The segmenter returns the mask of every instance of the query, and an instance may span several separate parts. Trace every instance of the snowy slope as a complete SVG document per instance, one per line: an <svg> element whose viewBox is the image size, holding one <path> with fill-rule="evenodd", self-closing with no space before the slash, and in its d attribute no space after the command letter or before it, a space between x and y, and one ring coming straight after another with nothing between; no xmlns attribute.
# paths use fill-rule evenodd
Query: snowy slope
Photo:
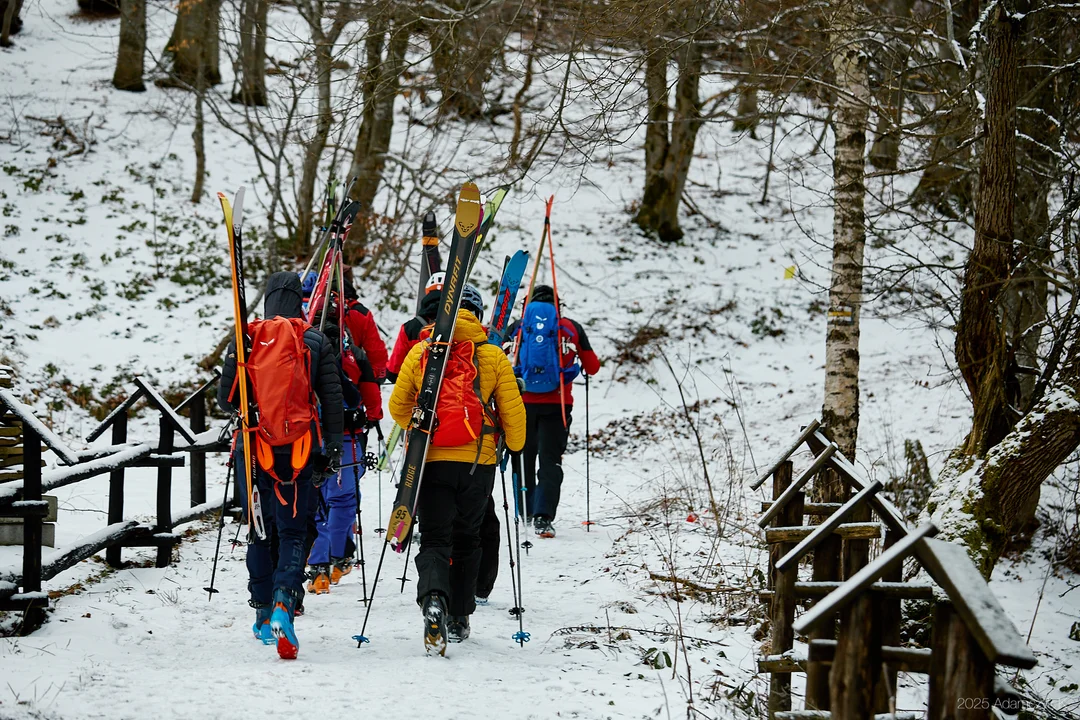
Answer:
<svg viewBox="0 0 1080 720"><path fill-rule="evenodd" d="M428 717L591 718L682 715L688 697L708 717L740 717L759 705L765 682L755 674L754 606L764 551L754 517L763 493L749 493L745 483L821 408L825 284L832 213L818 188L829 187L829 157L811 152L819 127L782 126L776 166L799 156L799 168L771 174L769 202L760 204L769 144L709 124L702 130L691 180L699 215L686 217L687 243L663 247L641 237L628 220L642 183L638 139L586 167L551 165L558 148L515 188L501 211L492 250L477 265L481 284L494 280L504 253L536 245L546 195L556 194L553 218L560 287L569 315L582 322L606 365L591 386L591 533L578 524L586 517L583 387L578 389L558 539L538 542L524 562L527 646L516 647L506 566L490 604L475 616L473 637L444 660L422 657L412 586L399 593L400 557L389 556L363 649L354 648L363 610L357 573L327 597L313 598L298 625L302 659L290 665L250 639L243 558L223 540L216 598L205 599L217 534L205 533L182 545L174 568L125 568L58 602L50 623L30 638L0 638L0 717L258 717L285 703L294 712L340 712L343 701L377 717L403 710ZM76 446L94 422L70 402L71 388L91 385L98 400L124 394L127 373L148 373L162 387L196 378L193 366L218 340L230 314L223 235L212 195L191 206L190 97L152 87L141 97L112 92L108 85L117 21L81 21L57 0L29 5L26 30L0 67L0 77L12 90L12 114L4 119L0 197L11 232L0 241L1 352L19 365L24 395ZM871 306L863 320L861 465L869 476L885 478L900 464L904 438L921 439L935 468L965 430L969 406L943 364L937 335L917 321ZM1075 645L1061 631L1077 606L1065 578L1050 578L1031 641L1043 665L1028 676L1042 693L1080 681ZM393 144L404 157L431 153L445 161L447 184L483 165L508 128L442 126L439 135L400 123ZM227 132L209 129L210 190L249 184L249 224L258 231L260 188L251 156ZM993 586L1025 634L1047 562L1036 553L1017 566L1003 562ZM70 542L103 525L107 482L102 478L61 491L60 543ZM65 158L31 117L60 117L97 138L89 152ZM711 515L696 443L682 420L679 382L700 430L721 518ZM371 530L379 516L379 477L364 479L368 584L381 546ZM129 511L152 518L153 472L141 469L129 479ZM283 30L271 51L283 58L300 54L293 16L276 8ZM151 46L161 46L171 25L170 7L151 7ZM388 331L408 316L388 309L397 298L366 297ZM101 570L90 560L49 584L56 591ZM916 709L925 690L915 681L904 691L905 708ZM705 594L672 585L672 575L716 590ZM212 461L212 498L222 490L221 458ZM135 423L132 437L153 438L153 422ZM410 268L401 282L406 305L415 281ZM391 501L390 477L383 475L383 513ZM175 482L174 505L186 503L183 481ZM659 671L642 662L653 648L663 667ZM16 562L14 549L1 550L0 566ZM571 107L567 120L588 116L588 107ZM41 398L31 394L49 379L57 381ZM681 625L688 641L679 644L672 633Z"/></svg>

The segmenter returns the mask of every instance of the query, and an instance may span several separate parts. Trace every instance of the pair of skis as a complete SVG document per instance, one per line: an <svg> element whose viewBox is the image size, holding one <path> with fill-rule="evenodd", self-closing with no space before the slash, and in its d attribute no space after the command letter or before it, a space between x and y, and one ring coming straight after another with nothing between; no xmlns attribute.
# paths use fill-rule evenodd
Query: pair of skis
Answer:
<svg viewBox="0 0 1080 720"><path fill-rule="evenodd" d="M247 311L242 239L242 212L244 188L240 187L235 196L235 205L231 204L226 196L219 192L218 196L223 212L227 232L231 267L231 278L233 293L237 382L239 390L239 401L240 431L244 461L244 474L248 511L249 532L254 531L261 540L267 537L261 507L261 501L255 481L254 455L252 451L252 435L258 423L254 398L250 396L247 375L247 357L250 351L247 321Z"/></svg>

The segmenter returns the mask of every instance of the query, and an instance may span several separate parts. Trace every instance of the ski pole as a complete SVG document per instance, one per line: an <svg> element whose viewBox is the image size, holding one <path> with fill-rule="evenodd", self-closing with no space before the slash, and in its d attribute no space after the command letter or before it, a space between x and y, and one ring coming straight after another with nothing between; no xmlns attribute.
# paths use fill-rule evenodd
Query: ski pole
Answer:
<svg viewBox="0 0 1080 720"><path fill-rule="evenodd" d="M523 597L524 591L522 574L521 548L525 547L527 555L531 544L526 540L523 544L520 539L519 524L515 518L515 543L517 547L517 577L519 619L525 611ZM511 460L512 475L516 483L521 476L521 464L520 453L511 453ZM524 485L521 484L521 501L522 515L524 518L525 506ZM524 635L516 639L521 643L528 641L528 637Z"/></svg>
<svg viewBox="0 0 1080 720"><path fill-rule="evenodd" d="M386 453L384 437L381 428L381 423L377 423L376 428L377 436L380 448L380 455L376 467L377 471L378 493L378 505L379 521L378 526L375 531L376 535L382 535L385 531L382 518L382 472L385 462Z"/></svg>
<svg viewBox="0 0 1080 720"><path fill-rule="evenodd" d="M590 472L590 424L589 420L590 416L589 391L589 375L585 373L585 395L586 415L585 419L586 443L586 489L587 511L587 518L585 522L587 532L591 532L591 506L590 489L591 485Z"/></svg>
<svg viewBox="0 0 1080 720"><path fill-rule="evenodd" d="M366 572L362 533L360 482L360 476L358 468L354 465L353 469L354 481L354 488L357 510L356 540L355 544L357 548L358 557L357 564L360 568L362 578L363 598L361 602L368 603L368 597L366 579ZM357 446L354 426L350 435L353 454L355 460Z"/></svg>
<svg viewBox="0 0 1080 720"><path fill-rule="evenodd" d="M386 554L386 549L389 543L382 543L382 548L374 579L370 596L367 603L362 628L359 634L351 637L358 642L357 648L370 641L365 635L366 630L378 583Z"/></svg>
<svg viewBox="0 0 1080 720"><path fill-rule="evenodd" d="M411 548L414 543L410 541L406 549L405 561L403 569L403 574L401 578L401 587L400 594L404 594L405 586L409 579L408 576L408 569L411 552ZM418 523L419 519L418 515L414 515L414 524Z"/></svg>
<svg viewBox="0 0 1080 720"><path fill-rule="evenodd" d="M524 609L521 605L515 572L517 567L514 557L514 548L509 535L509 508L505 472L508 458L504 450L503 458L500 464L500 470L503 500L504 516L507 528L508 559L511 573L512 593L514 605L509 614L517 616L519 623L519 630L512 638L522 646L529 638L529 634L523 631L523 617ZM518 529L517 517L515 517L515 534Z"/></svg>
<svg viewBox="0 0 1080 720"><path fill-rule="evenodd" d="M225 523L224 520L229 489L233 467L233 456L230 454L220 515L218 532L212 571L211 581L209 587L204 588L208 593L208 603L212 598L213 594L219 592L215 587L216 573L220 551L220 544L222 537Z"/></svg>

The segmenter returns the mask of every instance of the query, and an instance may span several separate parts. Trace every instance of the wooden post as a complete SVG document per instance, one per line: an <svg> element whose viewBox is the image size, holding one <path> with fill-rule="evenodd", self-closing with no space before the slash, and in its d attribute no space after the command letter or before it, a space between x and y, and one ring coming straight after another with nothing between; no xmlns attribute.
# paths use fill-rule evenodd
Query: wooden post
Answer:
<svg viewBox="0 0 1080 720"><path fill-rule="evenodd" d="M960 617L948 602L940 602L935 607L933 624L928 720L990 720L993 716L995 667L984 654Z"/></svg>
<svg viewBox="0 0 1080 720"><path fill-rule="evenodd" d="M841 580L841 556L842 542L838 536L833 535L820 544L814 551L812 580L816 582ZM813 662L808 668L806 687L806 710L828 710L830 706L829 667ZM825 469L814 482L820 482L824 494L816 499L820 502L841 502L845 500L842 481L832 469ZM830 625L812 633L809 639L832 639L836 636L834 627Z"/></svg>
<svg viewBox="0 0 1080 720"><path fill-rule="evenodd" d="M22 593L35 593L42 591L42 532L43 520L42 515L32 512L24 516ZM37 433L28 423L23 423L23 501L38 502L42 500L41 439ZM22 633L27 635L41 625L44 620L44 610L40 608L28 607L24 614Z"/></svg>
<svg viewBox="0 0 1080 720"><path fill-rule="evenodd" d="M109 476L108 524L113 525L123 521L125 498L125 469L122 465L113 470ZM111 430L111 441L113 445L121 445L127 443L128 417L128 411L115 416ZM109 566L116 568L122 566L122 546L119 542L106 548L106 561Z"/></svg>
<svg viewBox="0 0 1080 720"><path fill-rule="evenodd" d="M156 532L165 533L172 531L171 492L171 480L172 468L165 463L158 467L157 490L157 525ZM174 429L169 419L162 413L160 420L159 441L158 453L165 455L171 454L173 450L174 438ZM171 563L172 549L172 544L160 544L157 553L156 567L161 568L166 567Z"/></svg>
<svg viewBox="0 0 1080 720"><path fill-rule="evenodd" d="M900 647L900 627L902 619L901 599L897 597L887 597L875 593L883 646ZM875 688L874 708L876 713L888 713L894 710L892 706L895 701L897 678L897 669L895 664L883 664L881 673L874 678ZM901 582L903 578L903 569L902 565L882 575L881 582ZM891 548L902 537L895 531L887 528L883 544L883 552Z"/></svg>
<svg viewBox="0 0 1080 720"><path fill-rule="evenodd" d="M206 452L194 451L190 453L190 506L194 507L206 503ZM190 408L190 426L193 433L197 435L206 430L206 409L205 390L200 390L192 402Z"/></svg>
<svg viewBox="0 0 1080 720"><path fill-rule="evenodd" d="M864 591L852 604L842 618L836 651L830 675L831 720L868 720L873 718L874 678L880 673L881 635L872 592Z"/></svg>
<svg viewBox="0 0 1080 720"><path fill-rule="evenodd" d="M794 642L793 625L797 600L794 588L798 572L797 565L781 573L775 570L775 562L792 549L796 543L776 543L770 549L770 575L774 592L770 608L771 649L769 654L778 655L792 649ZM770 673L768 712L770 719L778 712L791 710L791 673ZM774 521L774 526L800 526L803 521L804 494L797 493ZM774 498L778 497L792 484L793 464L788 460L779 466L774 475Z"/></svg>

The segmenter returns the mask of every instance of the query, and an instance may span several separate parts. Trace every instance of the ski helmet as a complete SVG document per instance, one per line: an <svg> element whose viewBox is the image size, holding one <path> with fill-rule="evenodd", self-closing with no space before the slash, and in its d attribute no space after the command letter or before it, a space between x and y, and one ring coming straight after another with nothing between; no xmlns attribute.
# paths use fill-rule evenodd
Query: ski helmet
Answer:
<svg viewBox="0 0 1080 720"><path fill-rule="evenodd" d="M471 312L479 318L483 317L484 311L484 303L483 298L480 292L474 285L466 283L462 289L461 307Z"/></svg>
<svg viewBox="0 0 1080 720"><path fill-rule="evenodd" d="M425 288L425 293L435 290L441 290L445 281L445 272L440 271L432 274L427 281Z"/></svg>
<svg viewBox="0 0 1080 720"><path fill-rule="evenodd" d="M302 282L302 291L306 297L308 296L314 291L317 279L317 274L313 271L309 271L301 278Z"/></svg>

